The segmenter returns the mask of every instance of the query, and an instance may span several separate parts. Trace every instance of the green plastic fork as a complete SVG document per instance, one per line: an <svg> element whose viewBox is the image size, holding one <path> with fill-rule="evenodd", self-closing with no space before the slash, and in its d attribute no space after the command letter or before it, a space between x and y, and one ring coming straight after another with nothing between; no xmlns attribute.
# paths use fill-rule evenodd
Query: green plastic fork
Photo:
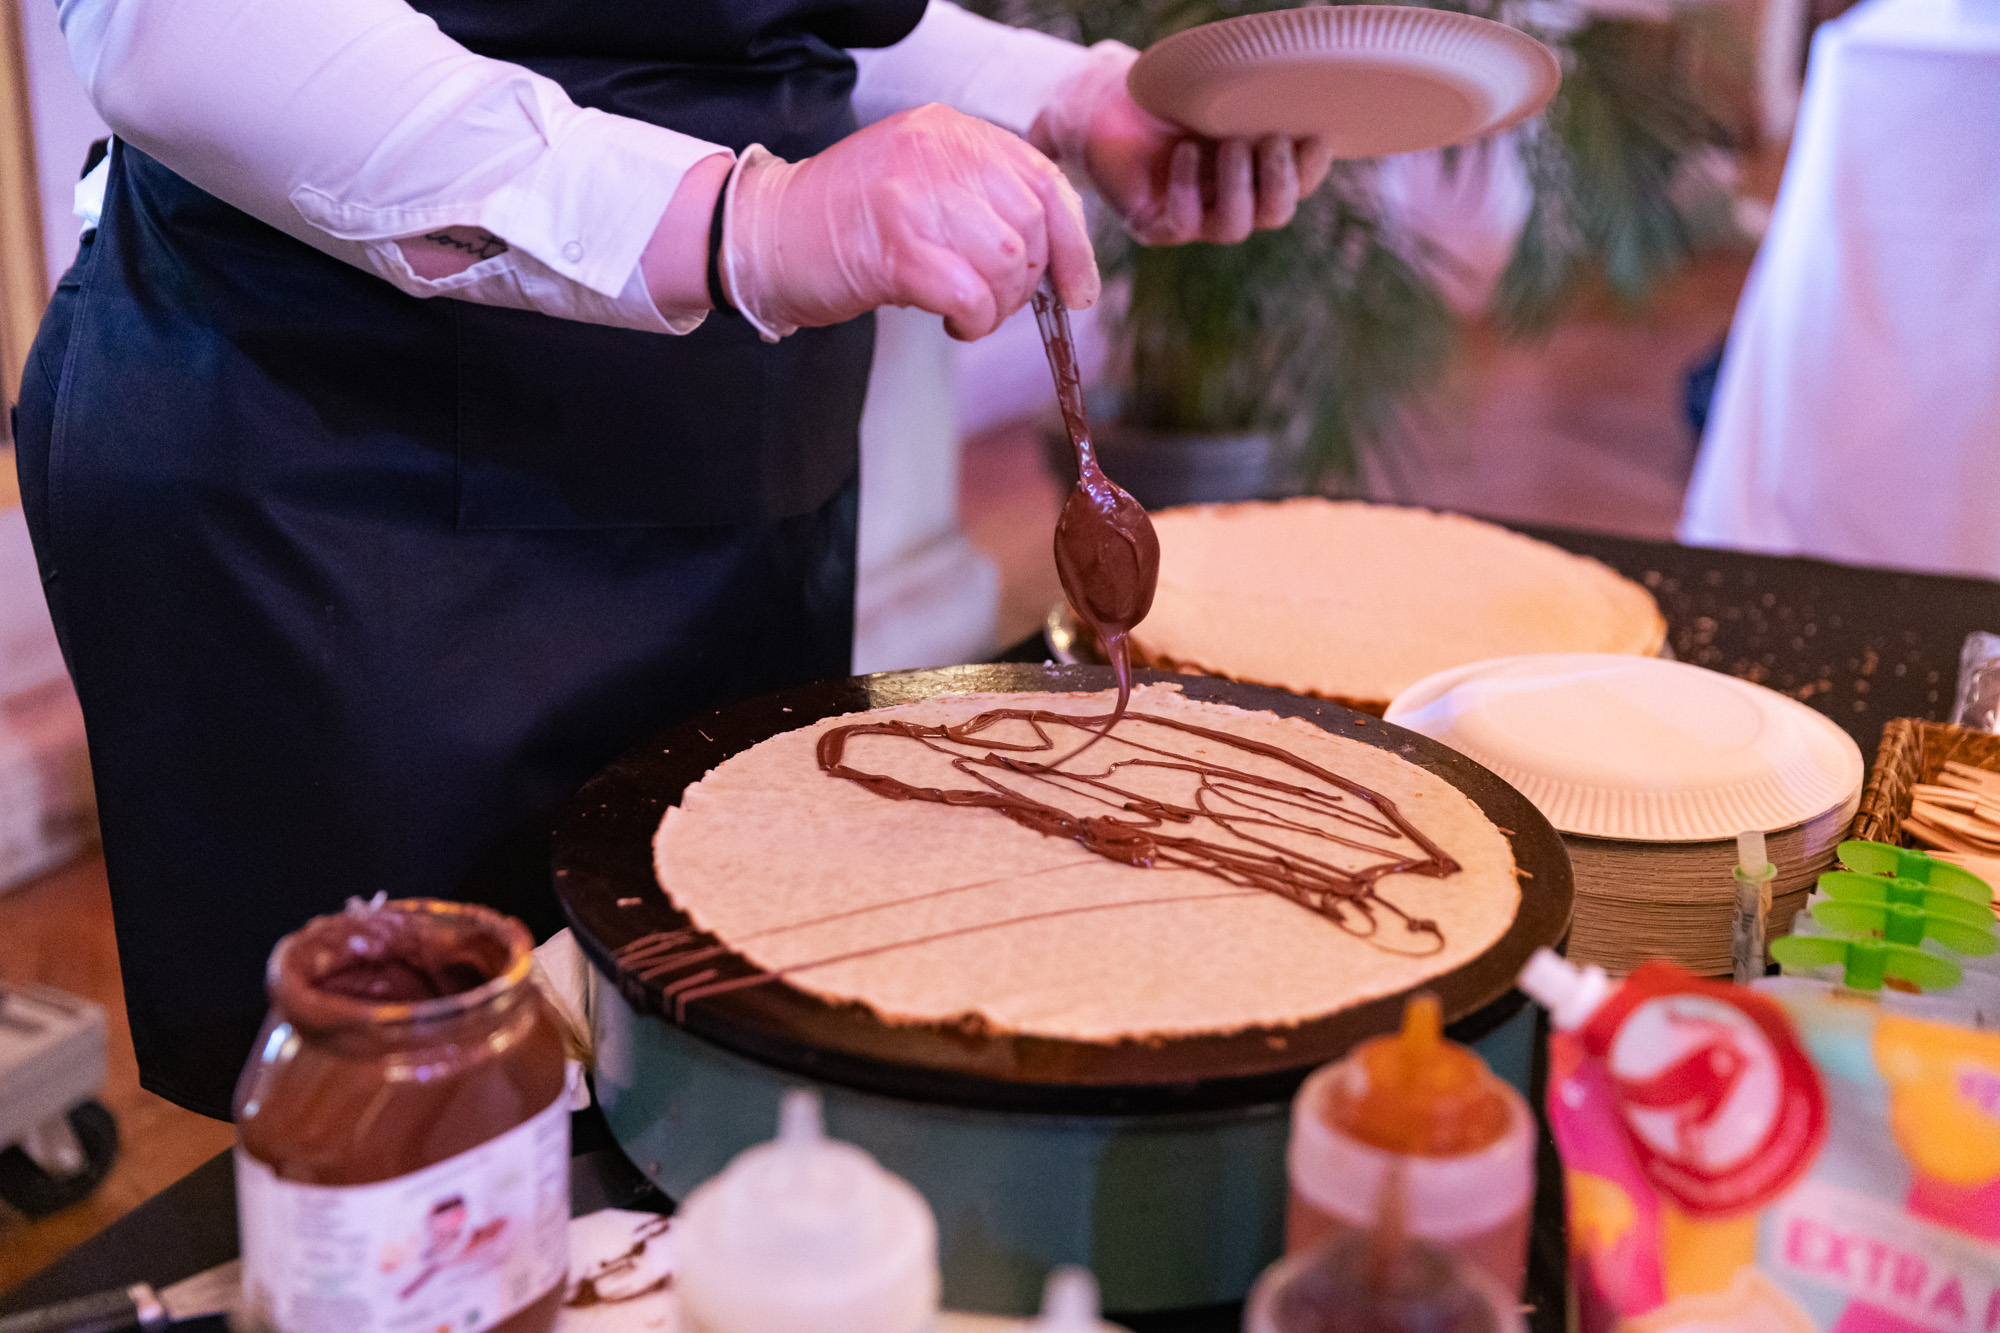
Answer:
<svg viewBox="0 0 2000 1333"><path fill-rule="evenodd" d="M1991 907L1946 890L1933 887L1912 879L1892 878L1849 871L1829 871L1820 876L1817 883L1819 890L1830 898L1842 901L1876 905L1888 903L1905 904L1973 926L1995 927L1996 919Z"/></svg>
<svg viewBox="0 0 2000 1333"><path fill-rule="evenodd" d="M1853 990L1879 991L1889 977L1903 981L1925 992L1947 991L1962 982L1963 970L1953 961L1932 955L1912 946L1879 940L1793 935L1772 942L1769 950L1787 974L1836 965L1843 967L1845 984Z"/></svg>
<svg viewBox="0 0 2000 1333"><path fill-rule="evenodd" d="M1984 905L1993 902L1993 890L1982 878L1965 869L1917 850L1862 840L1849 840L1839 843L1836 853L1841 864L1849 870L1913 880Z"/></svg>
<svg viewBox="0 0 2000 1333"><path fill-rule="evenodd" d="M1878 937L1890 943L1916 946L1928 939L1961 956L1982 957L2000 951L1991 920L1983 925L1972 925L1905 903L1866 904L1828 899L1811 905L1812 920L1832 931L1848 937Z"/></svg>

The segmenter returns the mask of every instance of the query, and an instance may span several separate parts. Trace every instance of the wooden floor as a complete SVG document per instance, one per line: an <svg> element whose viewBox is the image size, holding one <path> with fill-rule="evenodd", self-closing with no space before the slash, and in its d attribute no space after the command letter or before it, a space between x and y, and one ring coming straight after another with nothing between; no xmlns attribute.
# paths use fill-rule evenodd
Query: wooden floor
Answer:
<svg viewBox="0 0 2000 1333"><path fill-rule="evenodd" d="M1471 512L1519 522L1583 528L1645 538L1671 539L1697 450L1683 401L1687 372L1711 353L1726 333L1752 257L1747 250L1709 254L1661 289L1640 313L1607 300L1590 301L1538 343L1505 341L1488 327L1471 328L1456 374L1429 399L1410 410L1402 431L1384 442L1363 483L1370 498Z"/></svg>
<svg viewBox="0 0 2000 1333"><path fill-rule="evenodd" d="M41 982L90 999L106 1008L109 1033L108 1079L100 1098L118 1120L122 1150L111 1174L88 1201L53 1217L30 1225L0 1205L0 1291L8 1288L232 1143L232 1127L180 1109L140 1088L124 1006L102 857L93 854L0 896L0 983Z"/></svg>
<svg viewBox="0 0 2000 1333"><path fill-rule="evenodd" d="M1379 498L1472 510L1502 517L1654 536L1671 533L1695 445L1681 408L1681 378L1725 330L1747 267L1748 255L1721 255L1697 266L1640 316L1606 307L1585 310L1539 345L1515 346L1475 329L1456 378L1416 412L1393 448L1391 465L1371 469L1366 488ZM0 897L0 981L49 983L102 1003L111 1017L110 1078L102 1098L118 1117L124 1148L115 1171L90 1201L55 1218L31 1225L0 1210L0 1291L230 1144L230 1127L180 1110L139 1089L124 1013L102 861L93 856ZM972 540L1000 564L1003 586L1002 643L1032 632L1060 595L1048 547L1061 494L1043 467L1038 426L1015 423L970 440L963 462L961 512Z"/></svg>

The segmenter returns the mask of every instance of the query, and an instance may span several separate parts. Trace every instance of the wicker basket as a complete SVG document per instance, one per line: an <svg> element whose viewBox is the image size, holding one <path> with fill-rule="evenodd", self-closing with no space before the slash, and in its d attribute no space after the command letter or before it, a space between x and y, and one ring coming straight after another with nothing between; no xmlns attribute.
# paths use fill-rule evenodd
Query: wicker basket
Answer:
<svg viewBox="0 0 2000 1333"><path fill-rule="evenodd" d="M1905 718L1887 722L1876 758L1848 837L1903 845L1902 825L1911 805L1912 787L1919 783L1935 783L1948 760L2000 773L2000 735L1971 731L1941 723Z"/></svg>

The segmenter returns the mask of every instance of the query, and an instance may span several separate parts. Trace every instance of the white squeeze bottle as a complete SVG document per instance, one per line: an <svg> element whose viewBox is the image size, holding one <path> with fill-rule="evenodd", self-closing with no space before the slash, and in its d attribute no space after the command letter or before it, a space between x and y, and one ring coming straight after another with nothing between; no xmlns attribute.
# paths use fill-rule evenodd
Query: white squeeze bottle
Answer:
<svg viewBox="0 0 2000 1333"><path fill-rule="evenodd" d="M1100 1320L1098 1287L1089 1269L1067 1264L1053 1269L1046 1280L1039 1317L1027 1320L948 1312L941 1316L937 1333L1128 1333L1123 1327Z"/></svg>
<svg viewBox="0 0 2000 1333"><path fill-rule="evenodd" d="M920 1193L855 1145L825 1138L818 1095L795 1089L783 1098L778 1138L741 1152L721 1173L690 1192L674 1223L677 1264L675 1283L686 1333L926 1333L937 1322L940 1284L934 1215Z"/></svg>

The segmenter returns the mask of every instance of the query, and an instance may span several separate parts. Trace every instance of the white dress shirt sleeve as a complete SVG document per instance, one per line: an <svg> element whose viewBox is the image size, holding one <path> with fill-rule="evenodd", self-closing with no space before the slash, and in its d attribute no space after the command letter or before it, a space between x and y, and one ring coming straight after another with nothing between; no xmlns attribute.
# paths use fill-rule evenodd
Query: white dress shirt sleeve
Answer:
<svg viewBox="0 0 2000 1333"><path fill-rule="evenodd" d="M683 334L701 323L701 312L658 310L639 272L639 258L688 167L725 148L665 128L575 105L558 84L517 65L472 54L401 0L61 0L60 13L71 56L94 105L118 136L214 195L323 252L372 272L416 297L441 295L605 325ZM412 271L395 239L455 226L478 227L505 241L509 249L448 277L428 281Z"/></svg>
<svg viewBox="0 0 2000 1333"><path fill-rule="evenodd" d="M981 18L943 0L930 0L920 24L905 40L887 49L851 51L859 71L853 100L859 121L866 125L899 111L936 101L1024 136L1057 87L1089 61L1088 49L1050 35Z"/></svg>

